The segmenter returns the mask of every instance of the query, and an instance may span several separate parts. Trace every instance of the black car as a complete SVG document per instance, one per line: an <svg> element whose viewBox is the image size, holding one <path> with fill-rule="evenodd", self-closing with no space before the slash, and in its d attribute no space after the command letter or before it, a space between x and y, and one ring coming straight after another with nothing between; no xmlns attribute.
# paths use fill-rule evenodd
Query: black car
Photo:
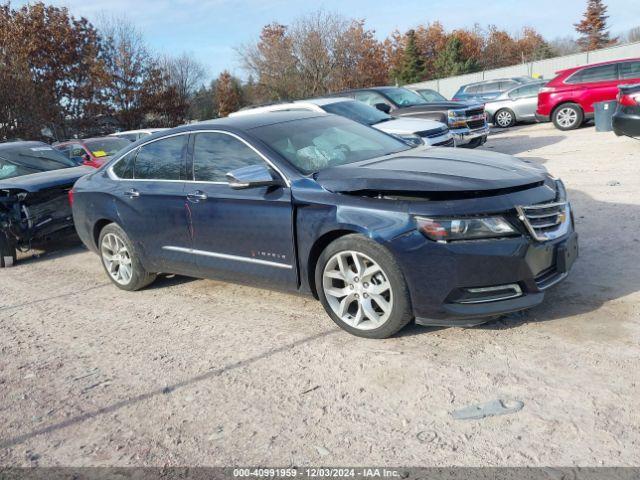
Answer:
<svg viewBox="0 0 640 480"><path fill-rule="evenodd" d="M13 142L0 144L0 267L10 267L16 262L16 249L29 249L33 242L45 240L55 235L73 231L73 223L68 195L69 190L80 177L95 169L87 167L77 167L75 163L44 143L38 142Z"/></svg>
<svg viewBox="0 0 640 480"><path fill-rule="evenodd" d="M640 137L640 83L633 85L623 85L619 86L618 105L612 119L614 131L616 135L621 136Z"/></svg>
<svg viewBox="0 0 640 480"><path fill-rule="evenodd" d="M372 87L368 88L350 90L333 95L335 96L350 97L375 107L395 117L414 117L439 121L449 126L450 131L453 135L457 146L475 148L486 142L489 131L483 104L471 104L450 101L435 92L440 98L435 101L429 101L414 91L399 87Z"/></svg>
<svg viewBox="0 0 640 480"><path fill-rule="evenodd" d="M564 185L538 164L493 152L422 146L412 147L398 138L340 116L304 111L283 111L233 117L176 128L129 146L105 167L82 178L73 186L73 214L78 234L87 246L99 255L108 278L121 290L137 290L151 284L159 272L244 281L316 295L335 324L356 335L373 338L387 338L412 320L425 325L476 325L500 314L530 308L543 301L546 289L566 278L577 255L577 237Z"/></svg>

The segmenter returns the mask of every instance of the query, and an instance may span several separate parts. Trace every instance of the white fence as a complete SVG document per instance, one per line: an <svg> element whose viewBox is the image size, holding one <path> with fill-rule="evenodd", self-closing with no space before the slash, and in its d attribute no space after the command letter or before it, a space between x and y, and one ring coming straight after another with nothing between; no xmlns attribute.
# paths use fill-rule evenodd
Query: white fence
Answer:
<svg viewBox="0 0 640 480"><path fill-rule="evenodd" d="M451 98L462 85L480 81L506 77L539 75L548 80L552 79L557 71L578 66L612 60L640 57L640 42L636 42L588 52L580 53L506 67L469 74L407 85L414 88L419 87L436 90L446 97Z"/></svg>

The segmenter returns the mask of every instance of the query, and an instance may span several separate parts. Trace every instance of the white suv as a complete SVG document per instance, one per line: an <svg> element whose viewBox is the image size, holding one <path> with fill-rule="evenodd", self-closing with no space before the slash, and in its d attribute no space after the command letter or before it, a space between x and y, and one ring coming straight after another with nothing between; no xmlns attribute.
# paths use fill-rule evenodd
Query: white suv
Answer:
<svg viewBox="0 0 640 480"><path fill-rule="evenodd" d="M366 104L349 98L333 97L329 98L320 98L244 109L229 115L236 116L278 111L305 110L334 114L348 118L401 138L408 143L415 145L443 146L450 147L455 146L453 137L449 130L448 126L440 122L424 119L403 117L396 118Z"/></svg>

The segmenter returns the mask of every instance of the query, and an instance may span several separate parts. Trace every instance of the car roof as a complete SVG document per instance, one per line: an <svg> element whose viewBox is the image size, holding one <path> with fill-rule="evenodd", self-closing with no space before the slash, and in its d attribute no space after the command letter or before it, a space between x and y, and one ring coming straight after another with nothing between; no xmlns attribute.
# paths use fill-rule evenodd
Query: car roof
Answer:
<svg viewBox="0 0 640 480"><path fill-rule="evenodd" d="M210 120L195 123L175 128L171 130L172 132L195 131L205 128L214 128L219 127L232 129L247 130L263 126L316 117L322 117L327 114L305 110L287 110L285 111L276 111L272 112L258 113L251 115L241 115Z"/></svg>
<svg viewBox="0 0 640 480"><path fill-rule="evenodd" d="M54 145L59 146L71 144L79 144L83 145L89 142L95 141L112 140L116 139L112 136L103 136L99 137L94 137L79 139L71 139L59 142Z"/></svg>
<svg viewBox="0 0 640 480"><path fill-rule="evenodd" d="M146 133L144 132L154 133L160 131L168 130L170 128L163 128L157 127L159 128L138 129L123 131L116 132L109 135L110 136L115 136L123 134Z"/></svg>
<svg viewBox="0 0 640 480"><path fill-rule="evenodd" d="M582 69L587 68L608 65L612 64L628 62L633 61L640 61L639 56L634 58L628 58L601 62L588 64L569 68L556 71L556 74L561 74L574 72Z"/></svg>

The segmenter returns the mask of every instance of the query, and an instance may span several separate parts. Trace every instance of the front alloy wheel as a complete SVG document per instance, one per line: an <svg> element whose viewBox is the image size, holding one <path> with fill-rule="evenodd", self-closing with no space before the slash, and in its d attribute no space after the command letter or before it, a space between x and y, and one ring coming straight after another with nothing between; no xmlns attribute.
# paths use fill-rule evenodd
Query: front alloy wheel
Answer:
<svg viewBox="0 0 640 480"><path fill-rule="evenodd" d="M360 252L352 251L344 251L334 255L325 266L323 277L323 288L328 302L334 312L345 324L360 330L369 330L381 327L388 319L391 312L393 301L393 291L390 283L383 269L369 257Z"/></svg>
<svg viewBox="0 0 640 480"><path fill-rule="evenodd" d="M388 249L376 242L362 235L356 234L348 234L337 239L327 246L318 259L315 268L315 282L319 299L332 320L343 329L357 336L369 338L386 338L394 334L413 319L409 290L402 272L394 257Z"/></svg>

